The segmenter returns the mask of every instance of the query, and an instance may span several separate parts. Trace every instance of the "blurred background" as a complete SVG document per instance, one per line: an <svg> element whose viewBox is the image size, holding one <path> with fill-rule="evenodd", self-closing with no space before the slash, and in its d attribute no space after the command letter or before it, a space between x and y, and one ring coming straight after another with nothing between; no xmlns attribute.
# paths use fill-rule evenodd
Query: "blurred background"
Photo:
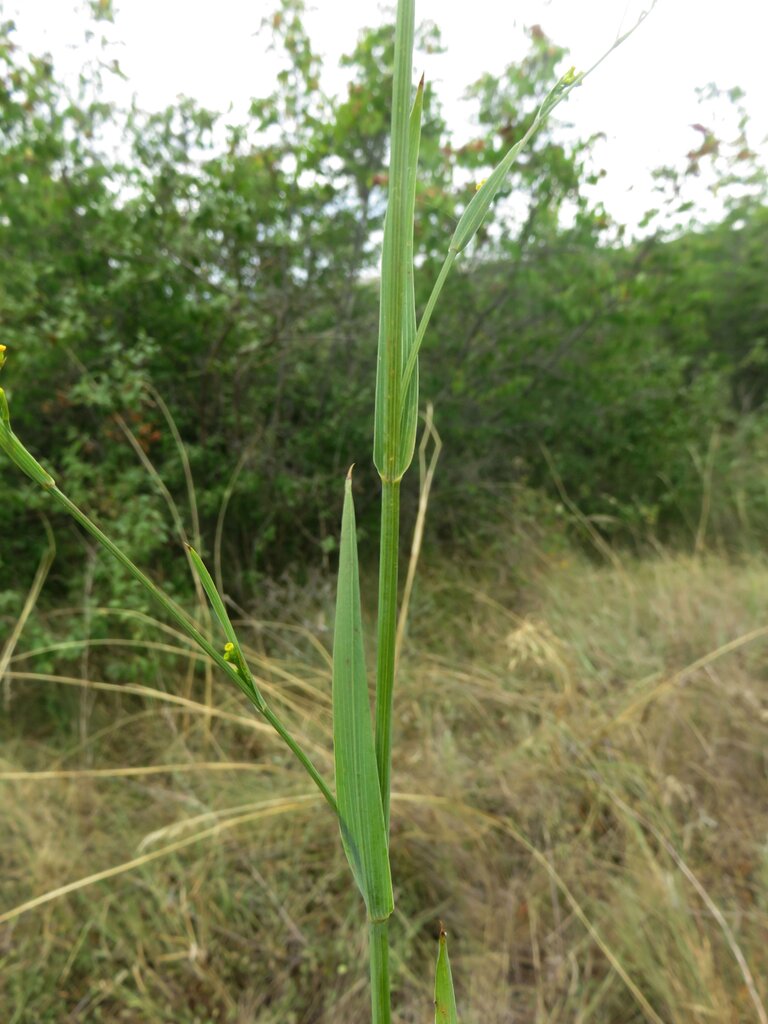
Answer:
<svg viewBox="0 0 768 1024"><path fill-rule="evenodd" d="M765 792L768 487L768 148L761 55L766 13L735 2L726 17L663 1L554 116L514 167L503 195L448 283L422 352L421 390L426 419L422 460L404 483L403 557L419 563L401 672L393 856L398 879L397 1003L400 1021L429 1020L433 948L440 916L449 924L462 1020L510 1022L767 1021L768 833ZM330 771L329 668L336 549L344 473L353 461L366 612L374 615L379 489L370 459L377 332L378 258L387 187L392 12L286 0L189 12L177 3L58 5L5 3L0 24L0 341L8 347L3 379L16 433L127 553L203 621L181 542L196 544L243 624L264 689ZM366 1019L365 958L333 826L284 752L115 565L7 461L0 461L0 804L10 828L0 856L0 1005L4 1021L320 1021ZM528 2L500 10L421 8L416 69L427 74L416 215L416 307L425 304L458 218L480 182L529 125L541 100L569 66L586 69L643 15L636 4ZM423 545L410 539L426 513Z"/></svg>

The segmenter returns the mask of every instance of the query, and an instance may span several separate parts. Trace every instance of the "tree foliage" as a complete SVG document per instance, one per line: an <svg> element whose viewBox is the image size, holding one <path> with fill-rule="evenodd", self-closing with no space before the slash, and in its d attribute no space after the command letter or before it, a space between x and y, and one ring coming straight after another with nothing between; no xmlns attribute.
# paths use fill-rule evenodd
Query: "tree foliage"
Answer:
<svg viewBox="0 0 768 1024"><path fill-rule="evenodd" d="M341 97L322 91L322 66L303 25L301 0L285 0L262 28L284 60L272 94L252 99L248 120L236 125L186 99L163 111L121 110L105 99L103 75L120 73L116 64L84 70L74 95L63 86L49 57L26 54L15 45L12 22L0 26L0 310L16 430L138 560L175 579L184 569L158 478L178 504L186 533L195 533L180 440L195 484L203 550L212 548L219 524L228 587L243 594L260 575L324 561L332 551L344 470L358 460L360 534L371 531L375 475L365 461L370 448L376 329L376 273L385 193L393 32L388 24L363 33L344 61L350 83ZM434 403L445 454L433 501L433 535L459 544L463 512L471 501L490 531L527 489L546 491L617 538L686 537L699 530L703 495L719 494L708 524L714 539L734 544L762 537L768 524L762 459L768 378L768 319L764 291L768 258L765 174L748 141L748 122L741 111L736 139L721 140L699 124L683 165L658 171L659 209L648 213L645 237L633 241L589 196L596 178L591 142L550 123L511 174L506 196L454 275L423 352L422 395ZM454 141L433 86L427 83L417 200L417 304L423 304L456 221L485 173L523 132L561 69L564 53L536 25L525 60L468 86L477 117L474 138ZM1 465L3 565L32 561L39 546L38 498ZM725 202L720 223L691 223L687 189L704 168ZM82 539L56 522L60 553L57 586L66 592L79 583ZM438 29L423 26L417 43L426 51L440 46ZM109 569L110 596L127 597Z"/></svg>

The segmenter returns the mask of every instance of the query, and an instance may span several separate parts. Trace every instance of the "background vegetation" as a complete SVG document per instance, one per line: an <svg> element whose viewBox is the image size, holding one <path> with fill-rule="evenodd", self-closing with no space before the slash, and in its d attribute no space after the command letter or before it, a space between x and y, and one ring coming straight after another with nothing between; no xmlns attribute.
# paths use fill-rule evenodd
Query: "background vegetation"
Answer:
<svg viewBox="0 0 768 1024"><path fill-rule="evenodd" d="M429 1016L428 971L439 916L449 918L463 1020L622 1022L647 1020L765 1022L766 933L765 670L750 644L763 633L768 577L760 552L768 534L768 213L765 171L752 149L738 89L727 94L740 120L736 138L718 139L707 128L707 103L723 97L713 85L702 91L702 122L682 144L680 166L658 169L658 202L637 238L593 200L593 142L556 123L545 127L510 178L509 192L445 295L422 360L422 389L443 442L403 674L393 848L398 878L397 999L403 1022ZM303 29L301 0L285 0L264 28L285 57L273 94L253 99L247 123L236 124L187 100L166 111L121 110L103 98L110 62L86 68L73 94L47 58L19 50L11 23L0 24L0 317L15 430L83 506L183 601L194 602L180 537L197 540L247 624L265 686L321 758L328 756L331 580L345 469L354 459L362 559L375 550L377 481L369 464L377 325L377 264L386 179L391 27L367 31L346 60L350 86L341 98L322 94L319 61ZM316 1021L364 1018L366 994L334 831L285 758L172 632L147 618L134 586L6 462L0 463L0 678L4 698L2 804L12 838L3 845L0 1008L11 1021ZM467 86L478 116L474 139L455 144L432 86L426 88L416 247L425 290L476 182L525 129L565 54L535 26L525 61ZM212 828L217 839L181 847L95 887L5 921L2 908ZM724 204L720 223L697 221L689 184L706 172ZM404 496L413 523L418 496L415 480ZM424 26L420 46L439 46L437 30Z"/></svg>

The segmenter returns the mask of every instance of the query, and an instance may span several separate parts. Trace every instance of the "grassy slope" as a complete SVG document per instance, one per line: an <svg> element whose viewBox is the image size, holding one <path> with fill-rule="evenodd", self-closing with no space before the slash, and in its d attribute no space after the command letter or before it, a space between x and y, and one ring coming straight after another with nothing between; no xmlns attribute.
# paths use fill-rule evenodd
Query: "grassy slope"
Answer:
<svg viewBox="0 0 768 1024"><path fill-rule="evenodd" d="M683 1024L761 1020L756 1001L768 1002L768 812L765 801L768 719L764 639L756 638L717 655L717 648L767 625L768 565L662 557L596 567L574 557L543 566L522 597L509 585L503 566L424 568L414 597L413 622L398 695L393 814L393 867L396 880L396 1004L402 1024L430 1019L432 965L439 918L449 927L460 1014L465 1024L507 1022L625 1024L654 1019ZM154 775L0 780L1 819L9 824L1 848L0 910L89 874L178 844L168 853L0 924L0 1020L12 1022L334 1022L366 1020L364 940L333 823L299 771L269 735L231 717L209 721L199 708L16 677L1 769L57 771L174 764L182 767ZM265 685L312 744L320 767L330 774L329 666L316 639L327 642L326 602L307 596L295 629L258 625L252 633ZM54 689L74 724L46 737L21 728L37 701ZM201 696L177 658L166 675L165 689ZM236 695L215 683L214 704L236 715L242 711ZM12 669L35 672L40 659L16 657ZM96 680L102 655L94 650L87 676ZM201 762L237 763L224 771L199 766ZM178 846L199 831L207 838Z"/></svg>

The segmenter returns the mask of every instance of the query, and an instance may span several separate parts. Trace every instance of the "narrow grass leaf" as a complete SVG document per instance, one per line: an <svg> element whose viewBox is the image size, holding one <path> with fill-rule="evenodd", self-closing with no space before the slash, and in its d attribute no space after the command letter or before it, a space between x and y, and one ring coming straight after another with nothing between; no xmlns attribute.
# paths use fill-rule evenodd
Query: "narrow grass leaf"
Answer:
<svg viewBox="0 0 768 1024"><path fill-rule="evenodd" d="M542 103L526 133L513 145L472 198L459 221L449 247L453 251L460 252L469 244L483 221L493 201L503 185L510 169L518 155L556 106L569 95L573 88L581 83L584 75L577 75L572 68L556 84Z"/></svg>
<svg viewBox="0 0 768 1024"><path fill-rule="evenodd" d="M508 173L517 157L554 109L563 100L583 81L585 74L570 69L556 84L542 103L526 133L512 146L472 198L461 217L452 237L447 255L418 326L416 337L407 357L400 388L407 391L416 375L418 354L437 301L456 257L469 243L478 231L494 200L505 183Z"/></svg>
<svg viewBox="0 0 768 1024"><path fill-rule="evenodd" d="M192 546L187 544L187 549L215 615L226 636L228 641L239 647L238 639L225 607L212 578L200 556Z"/></svg>
<svg viewBox="0 0 768 1024"><path fill-rule="evenodd" d="M391 482L399 479L398 452L400 445L401 383L407 325L410 321L408 310L407 261L408 239L413 237L412 206L409 202L408 185L409 181L411 84L415 10L414 0L400 0L397 11L393 89L391 146L389 168L389 190L382 251L381 289L374 434L374 462L382 479Z"/></svg>
<svg viewBox="0 0 768 1024"><path fill-rule="evenodd" d="M458 1019L452 977L447 947L447 934L441 925L435 981L435 1024L458 1024Z"/></svg>
<svg viewBox="0 0 768 1024"><path fill-rule="evenodd" d="M353 875L362 894L371 920L379 922L388 918L394 908L388 849L377 769L365 666L354 509L350 474L345 486L340 548L340 557L333 656L333 721L337 800L342 841Z"/></svg>
<svg viewBox="0 0 768 1024"><path fill-rule="evenodd" d="M186 545L191 559L200 579L201 584L209 600L214 613L227 638L228 644L232 646L225 654L225 658L235 670L242 674L242 679L246 681L252 688L261 706L266 704L258 689L246 662L237 636L222 599L210 574L201 558L191 545Z"/></svg>
<svg viewBox="0 0 768 1024"><path fill-rule="evenodd" d="M416 323L413 244L413 229L417 173L424 93L424 76L421 77L409 120L408 147L408 169L407 194L410 229L408 233L405 257L405 277L406 297L403 326L403 347L401 373L405 368L416 340ZM401 391L400 434L396 472L399 478L406 472L412 461L414 452L418 418L419 385L418 362L407 384Z"/></svg>

